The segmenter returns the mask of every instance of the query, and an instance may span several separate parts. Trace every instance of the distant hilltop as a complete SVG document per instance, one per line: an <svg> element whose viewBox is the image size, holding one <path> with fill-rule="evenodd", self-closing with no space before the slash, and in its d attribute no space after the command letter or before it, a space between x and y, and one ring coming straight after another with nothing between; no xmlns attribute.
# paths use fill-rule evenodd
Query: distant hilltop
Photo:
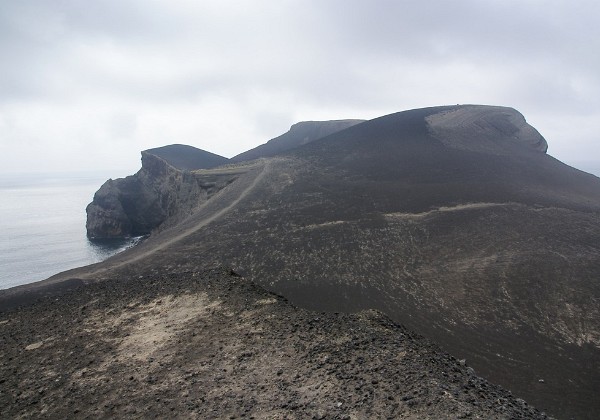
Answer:
<svg viewBox="0 0 600 420"><path fill-rule="evenodd" d="M142 152L142 166L144 166L144 156L151 155L160 158L176 169L191 171L199 169L208 169L229 163L240 162L265 157L273 156L277 154L306 144L365 121L356 119L346 120L318 121L304 121L292 125L289 131L271 140L264 144L235 156L231 159L187 145L175 144L149 149Z"/></svg>
<svg viewBox="0 0 600 420"><path fill-rule="evenodd" d="M268 157L304 145L355 125L365 121L364 120L352 119L346 120L320 121L310 121L300 122L292 125L289 131L275 138L270 140L266 143L255 148L242 153L232 158L232 162L238 162L250 160L262 157Z"/></svg>
<svg viewBox="0 0 600 420"><path fill-rule="evenodd" d="M545 153L548 147L547 142L536 129L529 125L521 114L511 108L491 106L465 105L445 109L427 116L426 120L433 135L447 146L464 150L488 152L505 153L511 145L525 146Z"/></svg>
<svg viewBox="0 0 600 420"><path fill-rule="evenodd" d="M191 146L178 144L165 146L146 150L142 152L142 166L143 164L145 155L151 155L160 158L175 168L188 171L199 169L208 169L228 163L229 159L210 152L205 151Z"/></svg>

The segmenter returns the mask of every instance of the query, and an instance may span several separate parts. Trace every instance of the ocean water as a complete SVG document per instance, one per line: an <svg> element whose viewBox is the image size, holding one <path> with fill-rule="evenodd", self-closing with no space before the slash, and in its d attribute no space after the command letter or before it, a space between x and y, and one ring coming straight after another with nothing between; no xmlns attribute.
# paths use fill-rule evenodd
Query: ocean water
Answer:
<svg viewBox="0 0 600 420"><path fill-rule="evenodd" d="M100 244L91 242L87 239L85 225L86 218L85 207L92 200L94 192L110 177L105 174L89 174L13 175L0 175L0 290L41 280L63 271L101 261L133 245L137 239L113 241Z"/></svg>

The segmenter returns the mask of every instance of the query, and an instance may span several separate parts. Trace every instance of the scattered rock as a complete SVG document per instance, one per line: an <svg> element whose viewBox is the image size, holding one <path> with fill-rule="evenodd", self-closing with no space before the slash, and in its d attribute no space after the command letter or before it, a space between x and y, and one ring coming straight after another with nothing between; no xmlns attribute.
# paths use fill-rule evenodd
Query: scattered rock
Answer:
<svg viewBox="0 0 600 420"><path fill-rule="evenodd" d="M82 417L104 418L125 417L142 412L165 418L194 416L198 418L259 417L281 418L298 416L319 419L332 417L331 409L336 411L334 418L350 418L348 412L360 418L389 418L400 407L418 417L445 418L457 413L488 418L545 418L540 413L514 399L508 392L496 387L493 393L477 388L458 393L452 398L439 398L439 386L451 388L469 383L471 376L457 372L450 383L444 374L447 367L461 365L425 339L388 320L375 311L358 314L313 313L293 306L245 280L220 269L190 273L186 267L162 274L150 266L142 269L144 277L118 277L65 293L56 300L44 299L11 313L12 322L2 326L4 341L0 349L0 375L4 392L0 393L0 411L9 418L46 416L55 418ZM33 351L19 351L36 338L50 330L56 338ZM85 304L88 309L80 322L72 324L63 321ZM274 299L270 305L255 305L256 301ZM291 381L285 372L293 372ZM503 405L495 403L501 397Z"/></svg>

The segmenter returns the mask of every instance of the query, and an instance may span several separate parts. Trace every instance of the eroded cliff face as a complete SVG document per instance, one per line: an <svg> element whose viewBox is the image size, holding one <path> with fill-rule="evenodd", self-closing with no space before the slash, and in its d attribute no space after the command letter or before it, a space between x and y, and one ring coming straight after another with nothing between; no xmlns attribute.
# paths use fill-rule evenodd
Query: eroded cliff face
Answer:
<svg viewBox="0 0 600 420"><path fill-rule="evenodd" d="M88 237L95 239L103 239L145 235L165 223L171 225L187 215L236 178L236 174L208 175L180 170L172 166L163 159L147 151L142 153L142 168L136 174L122 179L108 180L96 193L92 202L86 207L87 217L86 227Z"/></svg>
<svg viewBox="0 0 600 420"><path fill-rule="evenodd" d="M510 155L515 152L515 148L524 148L546 153L548 146L543 136L533 127L527 123L523 115L511 108L495 106L466 105L457 107L450 107L425 118L431 134L446 146L451 148L475 152Z"/></svg>

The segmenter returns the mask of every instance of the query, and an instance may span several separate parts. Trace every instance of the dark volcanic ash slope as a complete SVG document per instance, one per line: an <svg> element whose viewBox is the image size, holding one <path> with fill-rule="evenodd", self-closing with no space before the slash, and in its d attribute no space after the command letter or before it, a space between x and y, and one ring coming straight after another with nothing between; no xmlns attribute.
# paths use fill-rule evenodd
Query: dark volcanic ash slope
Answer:
<svg viewBox="0 0 600 420"><path fill-rule="evenodd" d="M223 270L197 270L195 261L186 261L174 268L145 263L112 273L113 277L55 298L47 298L20 310L0 313L0 411L5 418L216 418L317 419L416 418L444 419L467 418L504 419L525 418L542 419L546 416L497 386L477 377L471 368L443 352L423 338L394 323L374 310L353 315L311 312L294 307L280 297L266 292L245 279L229 275Z"/></svg>
<svg viewBox="0 0 600 420"><path fill-rule="evenodd" d="M318 121L305 121L293 125L288 132L268 141L268 142L255 148L242 153L232 158L231 162L238 162L256 159L262 157L270 157L286 151L309 143L358 124L364 122L364 120L350 119L346 120Z"/></svg>
<svg viewBox="0 0 600 420"><path fill-rule="evenodd" d="M427 335L459 358L466 358L475 370L558 417L594 418L600 408L596 395L600 385L600 283L600 179L564 165L545 153L547 143L514 109L498 107L459 106L431 108L397 113L357 125L286 154L254 163L255 167L212 198L173 232L165 232L118 259L141 259L153 251L152 258L177 252L207 263L230 263L253 279L304 306L324 310L380 309L397 321Z"/></svg>
<svg viewBox="0 0 600 420"><path fill-rule="evenodd" d="M370 121L306 146L273 165L273 181L240 211L212 226L210 237L217 238L221 229L239 233L221 245L210 244L211 252L235 263L251 277L261 281L298 303L313 308L347 310L375 307L437 341L458 356L467 358L478 371L557 416L594 418L600 409L596 396L600 383L600 179L566 166L545 154L546 142L516 111L507 108L466 106L418 110L396 114ZM208 235L194 238L199 242L209 240Z"/></svg>

